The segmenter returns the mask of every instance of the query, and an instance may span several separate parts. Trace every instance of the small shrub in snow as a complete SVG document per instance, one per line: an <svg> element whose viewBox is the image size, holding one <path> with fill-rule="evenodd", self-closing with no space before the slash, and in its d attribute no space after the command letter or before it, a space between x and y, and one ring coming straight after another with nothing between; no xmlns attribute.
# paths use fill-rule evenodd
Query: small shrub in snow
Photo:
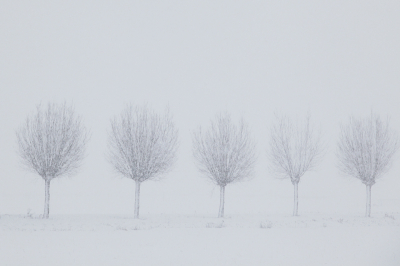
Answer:
<svg viewBox="0 0 400 266"><path fill-rule="evenodd" d="M264 221L266 222L261 222L260 224L260 228L271 228L272 226L272 222L270 221Z"/></svg>
<svg viewBox="0 0 400 266"><path fill-rule="evenodd" d="M395 217L394 216L387 213L385 213L385 218L390 218L394 220L395 220Z"/></svg>
<svg viewBox="0 0 400 266"><path fill-rule="evenodd" d="M27 213L25 217L29 218L33 218L32 215L33 215L30 208L28 208L27 211Z"/></svg>
<svg viewBox="0 0 400 266"><path fill-rule="evenodd" d="M224 222L223 220L221 223L214 223L210 222L212 223L207 223L206 226L208 228L221 228L225 227Z"/></svg>

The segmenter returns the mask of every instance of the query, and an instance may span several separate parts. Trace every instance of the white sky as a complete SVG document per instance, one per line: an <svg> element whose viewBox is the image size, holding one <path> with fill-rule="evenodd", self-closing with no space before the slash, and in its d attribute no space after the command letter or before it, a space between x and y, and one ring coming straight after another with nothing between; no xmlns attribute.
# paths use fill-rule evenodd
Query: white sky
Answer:
<svg viewBox="0 0 400 266"><path fill-rule="evenodd" d="M345 122L349 115L368 115L372 109L378 113L390 116L393 127L400 132L399 92L400 88L400 1L164 1L35 1L2 1L0 11L0 89L2 102L0 108L0 213L26 213L29 207L36 214L42 213L44 198L44 183L40 177L21 169L17 155L15 131L39 103L68 101L73 103L92 134L83 168L77 175L53 180L51 187L50 215L75 213L133 215L134 181L116 175L105 159L106 147L110 118L122 111L126 103L146 104L161 111L169 104L180 133L179 159L173 170L160 182L146 182L141 185L141 215L162 213L201 214L216 216L219 202L219 189L203 178L194 165L191 149L191 132L199 125L207 125L217 112L228 111L235 118L243 117L249 124L257 140L259 156L255 176L251 181L227 186L225 214L266 213L292 214L293 186L289 180L278 180L268 172L265 151L268 141L268 128L275 112L301 117L309 111L316 122L321 125L329 148L327 156L317 169L303 176L299 186L299 212L346 213L363 214L365 206L365 187L359 180L341 175L336 168L335 150L340 122ZM372 187L372 215L378 211L398 212L400 207L400 155L389 172Z"/></svg>

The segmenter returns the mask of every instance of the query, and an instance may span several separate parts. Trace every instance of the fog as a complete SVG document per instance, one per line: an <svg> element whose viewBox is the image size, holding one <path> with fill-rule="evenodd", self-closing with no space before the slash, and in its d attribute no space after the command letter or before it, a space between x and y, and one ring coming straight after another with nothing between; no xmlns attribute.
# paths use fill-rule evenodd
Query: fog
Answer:
<svg viewBox="0 0 400 266"><path fill-rule="evenodd" d="M120 113L128 103L148 106L160 112L169 107L179 131L178 159L171 172L158 182L143 182L141 189L141 215L168 213L217 216L219 189L200 174L194 163L191 142L192 132L199 126L206 126L219 112L229 112L236 121L241 118L247 121L256 140L258 157L255 174L250 181L228 185L226 189L225 214L270 213L292 214L293 186L289 180L279 180L268 168L266 153L269 137L269 128L276 112L300 119L309 112L313 121L320 127L327 147L326 156L314 171L305 173L299 184L299 214L310 212L363 215L365 208L365 186L357 179L345 176L338 171L335 153L340 123L345 123L350 115L367 116L373 111L385 117L390 116L392 127L400 132L399 92L400 88L400 3L396 1L362 2L335 1L330 3L318 1L295 2L233 1L132 1L79 1L57 2L35 1L6 1L0 10L0 214L25 214L29 209L36 214L42 213L44 198L44 182L41 177L23 169L18 158L15 132L41 102L73 103L91 134L82 168L77 175L55 179L51 186L50 214L113 214L133 216L135 183L131 180L118 176L106 159L107 139L111 118ZM390 171L372 187L372 216L377 212L398 212L400 207L400 156L397 155Z"/></svg>

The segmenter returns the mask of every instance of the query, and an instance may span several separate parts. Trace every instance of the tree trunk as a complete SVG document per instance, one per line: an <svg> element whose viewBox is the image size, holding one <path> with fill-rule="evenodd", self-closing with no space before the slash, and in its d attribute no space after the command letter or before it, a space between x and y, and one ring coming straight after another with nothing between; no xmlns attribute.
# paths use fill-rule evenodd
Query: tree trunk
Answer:
<svg viewBox="0 0 400 266"><path fill-rule="evenodd" d="M50 180L46 179L45 180L45 200L44 211L43 218L48 219L49 217L49 208L50 192Z"/></svg>
<svg viewBox="0 0 400 266"><path fill-rule="evenodd" d="M366 212L365 216L368 217L370 217L371 211L371 185L366 185Z"/></svg>
<svg viewBox="0 0 400 266"><path fill-rule="evenodd" d="M297 216L298 214L298 182L294 182L294 203L293 216Z"/></svg>
<svg viewBox="0 0 400 266"><path fill-rule="evenodd" d="M134 218L139 218L139 207L140 191L140 181L136 181L135 198L135 203L134 214Z"/></svg>
<svg viewBox="0 0 400 266"><path fill-rule="evenodd" d="M219 213L218 217L220 218L224 217L224 198L225 190L225 186L220 186L220 200Z"/></svg>

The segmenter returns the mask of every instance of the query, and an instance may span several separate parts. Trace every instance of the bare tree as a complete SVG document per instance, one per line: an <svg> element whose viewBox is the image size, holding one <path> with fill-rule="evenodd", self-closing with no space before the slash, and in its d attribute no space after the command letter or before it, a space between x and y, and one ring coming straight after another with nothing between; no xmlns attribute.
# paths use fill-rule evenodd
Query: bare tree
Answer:
<svg viewBox="0 0 400 266"><path fill-rule="evenodd" d="M193 134L193 153L199 168L202 173L220 187L220 198L219 217L224 217L224 197L226 185L234 182L241 181L251 176L252 174L256 158L255 153L255 145L248 131L247 127L242 120L237 126L233 124L229 115L218 115L215 121L211 121L211 126L209 130L205 132L200 128Z"/></svg>
<svg viewBox="0 0 400 266"><path fill-rule="evenodd" d="M341 126L341 133L338 145L337 155L339 160L339 168L344 173L359 179L366 185L366 193L367 197L366 204L366 217L370 217L371 209L371 186L375 183L377 178L381 177L384 173L388 171L390 165L393 157L399 146L397 133L389 127L389 120L383 121L378 115L371 113L370 117L360 118L350 117L349 124Z"/></svg>
<svg viewBox="0 0 400 266"><path fill-rule="evenodd" d="M176 159L177 142L178 134L168 110L162 115L157 114L145 107L133 107L130 105L118 116L111 120L111 131L109 135L109 160L118 173L135 181L136 184L134 218L139 218L139 205L140 185L143 181L156 179L169 170Z"/></svg>
<svg viewBox="0 0 400 266"><path fill-rule="evenodd" d="M323 149L319 132L316 134L310 124L310 116L307 117L303 124L295 124L288 118L284 116L277 116L276 121L271 128L270 146L268 152L268 156L271 162L271 170L285 178L289 178L294 186L294 203L293 216L298 216L298 184L301 178L305 173L313 168L322 156Z"/></svg>
<svg viewBox="0 0 400 266"><path fill-rule="evenodd" d="M30 170L40 175L45 180L45 204L43 217L48 219L49 215L50 185L51 180L62 175L70 175L75 174L84 156L85 147L87 140L87 134L80 117L76 116L72 107L65 104L58 105L49 103L44 111L40 105L37 106L36 112L27 118L25 124L17 131L18 151L24 165Z"/></svg>

